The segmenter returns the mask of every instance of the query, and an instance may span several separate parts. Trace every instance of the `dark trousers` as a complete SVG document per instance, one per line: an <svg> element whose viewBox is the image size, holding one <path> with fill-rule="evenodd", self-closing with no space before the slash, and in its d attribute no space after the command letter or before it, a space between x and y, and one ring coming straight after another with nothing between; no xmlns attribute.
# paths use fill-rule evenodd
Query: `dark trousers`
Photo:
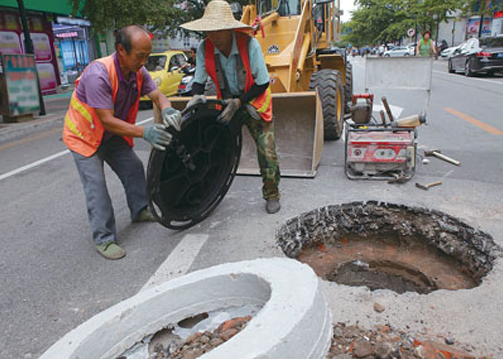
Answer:
<svg viewBox="0 0 503 359"><path fill-rule="evenodd" d="M102 143L97 152L92 157L85 157L72 151L73 156L83 185L92 236L95 244L99 245L117 239L116 227L114 213L105 178L104 167L105 161L117 175L122 183L125 189L128 206L130 210L131 218L134 221L142 210L147 207L146 182L144 168L141 161L124 139L118 136L114 136L107 141Z"/></svg>

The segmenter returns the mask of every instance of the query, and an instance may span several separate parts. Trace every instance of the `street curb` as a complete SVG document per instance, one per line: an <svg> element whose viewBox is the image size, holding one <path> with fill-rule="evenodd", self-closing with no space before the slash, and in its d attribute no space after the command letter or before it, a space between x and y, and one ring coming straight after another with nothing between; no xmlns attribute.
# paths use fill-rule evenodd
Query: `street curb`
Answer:
<svg viewBox="0 0 503 359"><path fill-rule="evenodd" d="M98 314L66 335L42 355L39 359L116 358L144 338L155 333L169 325L198 314L232 306L239 306L249 304L264 306L238 335L204 355L200 359L275 359L279 358L300 359L322 359L328 353L332 332L331 315L322 293L319 280L310 267L294 260L283 258L270 258L219 265L211 268L191 273L142 292Z"/></svg>
<svg viewBox="0 0 503 359"><path fill-rule="evenodd" d="M65 114L61 112L61 114L50 115L46 116L48 118L39 118L32 121L20 123L14 123L6 125L6 127L0 129L0 145L9 142L18 140L28 136L48 130L58 127L62 127Z"/></svg>

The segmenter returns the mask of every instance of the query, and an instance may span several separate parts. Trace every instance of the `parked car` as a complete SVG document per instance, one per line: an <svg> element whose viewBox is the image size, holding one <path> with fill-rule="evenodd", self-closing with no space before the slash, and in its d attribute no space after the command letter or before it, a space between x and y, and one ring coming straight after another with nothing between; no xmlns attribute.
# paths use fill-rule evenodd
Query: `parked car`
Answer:
<svg viewBox="0 0 503 359"><path fill-rule="evenodd" d="M155 53L150 55L145 66L159 89L166 97L177 95L180 82L185 75L182 68L187 66L187 57L182 51L167 51L162 53ZM146 104L150 102L150 99L146 96L140 98L141 103Z"/></svg>
<svg viewBox="0 0 503 359"><path fill-rule="evenodd" d="M391 50L385 51L383 56L386 57L407 57L411 55L410 51L409 50L407 47L396 47Z"/></svg>
<svg viewBox="0 0 503 359"><path fill-rule="evenodd" d="M454 51L448 61L448 70L450 73L459 72L463 72L467 76L472 76L479 73L483 73L492 74L498 71L503 71L503 36L496 36L498 37L472 38L460 45L460 47Z"/></svg>
<svg viewBox="0 0 503 359"><path fill-rule="evenodd" d="M459 48L459 45L457 46L447 48L440 53L440 56L445 59L446 59L450 58L456 49Z"/></svg>

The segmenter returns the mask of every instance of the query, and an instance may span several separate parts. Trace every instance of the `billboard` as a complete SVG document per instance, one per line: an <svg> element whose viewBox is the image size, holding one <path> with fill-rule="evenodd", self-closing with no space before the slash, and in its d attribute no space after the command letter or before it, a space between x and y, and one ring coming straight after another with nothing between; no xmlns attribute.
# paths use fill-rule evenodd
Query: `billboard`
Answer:
<svg viewBox="0 0 503 359"><path fill-rule="evenodd" d="M1 54L6 91L5 95L7 96L8 112L8 116L17 116L34 112L39 110L39 101L36 63L33 55L17 54Z"/></svg>

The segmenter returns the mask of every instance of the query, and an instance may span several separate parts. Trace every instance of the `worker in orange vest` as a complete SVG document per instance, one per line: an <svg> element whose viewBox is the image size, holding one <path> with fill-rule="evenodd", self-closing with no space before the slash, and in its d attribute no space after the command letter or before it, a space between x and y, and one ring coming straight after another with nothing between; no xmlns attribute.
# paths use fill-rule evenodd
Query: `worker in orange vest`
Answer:
<svg viewBox="0 0 503 359"><path fill-rule="evenodd" d="M113 209L106 185L103 165L105 161L119 177L125 189L128 205L133 222L155 221L148 208L145 174L143 164L133 150L133 138L143 138L155 148L163 151L171 142L171 135L165 130L170 125L179 131L181 127L181 113L172 108L169 100L160 92L144 66L150 54L152 46L150 34L142 27L133 25L123 28L117 32L115 44L116 52L110 56L93 61L84 71L77 81L64 122L63 141L72 152L84 189L89 219L93 238L97 251L107 259L119 259L125 256L125 252L117 243L117 234ZM162 110L163 123L146 126L135 126L140 97L146 95Z"/></svg>
<svg viewBox="0 0 503 359"><path fill-rule="evenodd" d="M217 97L223 99L224 107L219 119L224 123L228 123L233 119L242 121L246 125L256 144L259 165L263 182L262 194L266 202L266 212L275 213L281 209L279 192L280 172L275 146L274 127L272 115L272 102L269 84L270 79L260 45L257 40L249 35L251 27L235 19L230 5L226 1L220 0L213 0L208 3L202 18L182 25L184 29L201 32L206 32L207 37L199 46L197 51L196 70L192 91L193 97L187 106L206 101L203 93L208 76L215 84Z"/></svg>

